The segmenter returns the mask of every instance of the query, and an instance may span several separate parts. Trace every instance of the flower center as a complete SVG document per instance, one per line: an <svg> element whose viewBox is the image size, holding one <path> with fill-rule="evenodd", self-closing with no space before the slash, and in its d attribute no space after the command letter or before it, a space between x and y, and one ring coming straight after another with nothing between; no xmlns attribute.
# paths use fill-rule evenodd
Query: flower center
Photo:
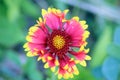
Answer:
<svg viewBox="0 0 120 80"><path fill-rule="evenodd" d="M57 35L53 37L53 46L59 50L63 48L65 44L65 40L63 36L59 35Z"/></svg>
<svg viewBox="0 0 120 80"><path fill-rule="evenodd" d="M55 55L57 55L61 56L66 53L67 53L70 47L69 46L69 45L71 41L71 39L69 35L65 33L67 32L60 30L53 30L53 32L49 35L48 36L47 43L48 47L47 47L50 51L50 53L55 53Z"/></svg>

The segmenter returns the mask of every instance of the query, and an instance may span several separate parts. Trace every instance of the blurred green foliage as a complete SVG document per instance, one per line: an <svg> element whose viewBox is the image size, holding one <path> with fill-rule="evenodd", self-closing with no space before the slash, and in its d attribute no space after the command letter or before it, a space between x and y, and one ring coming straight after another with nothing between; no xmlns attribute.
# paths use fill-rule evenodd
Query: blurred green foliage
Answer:
<svg viewBox="0 0 120 80"><path fill-rule="evenodd" d="M25 41L25 37L27 33L29 27L35 24L37 19L41 16L41 8L45 8L46 9L49 7L54 7L63 10L68 8L70 11L67 16L67 18L71 18L73 16L79 16L81 20L86 20L89 25L89 30L91 34L89 39L88 40L88 46L91 50L89 54L91 55L92 59L92 60L88 62L88 66L86 68L82 67L79 65L77 65L80 72L80 74L73 79L68 79L71 80L120 80L120 14L119 16L120 10L119 11L120 4L120 0L68 0L0 0L0 80L57 80L57 76L53 73L48 69L44 70L42 62L38 62L37 63L36 58L30 58L26 57L25 53L22 47Z"/></svg>

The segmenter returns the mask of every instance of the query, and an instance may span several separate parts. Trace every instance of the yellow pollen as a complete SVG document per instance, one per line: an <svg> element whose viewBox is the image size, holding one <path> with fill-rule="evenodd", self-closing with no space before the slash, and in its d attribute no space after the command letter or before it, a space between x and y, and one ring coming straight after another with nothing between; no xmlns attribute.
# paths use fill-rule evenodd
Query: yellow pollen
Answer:
<svg viewBox="0 0 120 80"><path fill-rule="evenodd" d="M64 44L65 46L65 41L64 37L60 35L56 35L53 39L53 44L55 48L59 49L63 48Z"/></svg>

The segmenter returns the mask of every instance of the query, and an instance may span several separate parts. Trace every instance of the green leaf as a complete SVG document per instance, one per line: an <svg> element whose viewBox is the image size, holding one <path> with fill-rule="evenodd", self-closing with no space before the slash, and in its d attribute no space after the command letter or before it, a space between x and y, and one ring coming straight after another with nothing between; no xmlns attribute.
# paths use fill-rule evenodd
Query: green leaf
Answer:
<svg viewBox="0 0 120 80"><path fill-rule="evenodd" d="M29 76L30 80L43 80L43 76L42 75L39 71L35 70L35 71L32 72L34 73L29 73Z"/></svg>
<svg viewBox="0 0 120 80"><path fill-rule="evenodd" d="M5 3L4 5L2 0L1 0L0 5L0 19L6 16L6 10Z"/></svg>
<svg viewBox="0 0 120 80"><path fill-rule="evenodd" d="M14 7L8 9L7 14L7 16L10 22L14 22L19 19L20 15L20 11L19 8L14 6Z"/></svg>
<svg viewBox="0 0 120 80"><path fill-rule="evenodd" d="M10 47L13 46L18 43L22 41L23 41L24 36L22 31L18 25L14 23L13 24L7 21L7 19L0 19L1 24L0 25L0 44L6 47Z"/></svg>
<svg viewBox="0 0 120 80"><path fill-rule="evenodd" d="M45 73L47 76L47 80L57 80L58 79L58 75L54 75L56 74L54 73L49 69L45 69Z"/></svg>
<svg viewBox="0 0 120 80"><path fill-rule="evenodd" d="M114 44L110 44L107 49L108 54L113 57L120 60L120 46Z"/></svg>
<svg viewBox="0 0 120 80"><path fill-rule="evenodd" d="M95 80L95 79L90 70L84 67L82 67L79 65L78 64L79 75L74 76L74 78L72 79L68 79L71 80Z"/></svg>
<svg viewBox="0 0 120 80"><path fill-rule="evenodd" d="M106 50L108 45L111 41L112 34L112 30L111 27L107 26L109 27L106 27L104 31L103 30L103 34L102 32L101 35L98 41L94 47L92 53L92 55L91 66L94 67L100 66L103 62L107 54L107 50Z"/></svg>
<svg viewBox="0 0 120 80"><path fill-rule="evenodd" d="M119 0L107 0L103 1L111 5L111 6L115 5L114 6L118 5L116 4L119 3Z"/></svg>
<svg viewBox="0 0 120 80"><path fill-rule="evenodd" d="M1 63L3 59L4 60L5 55L4 52L5 54L5 49L0 46L0 61Z"/></svg>
<svg viewBox="0 0 120 80"><path fill-rule="evenodd" d="M5 5L6 3L7 11L7 16L9 20L9 21L13 22L17 20L20 16L20 9L22 1L23 0L4 0Z"/></svg>
<svg viewBox="0 0 120 80"><path fill-rule="evenodd" d="M15 7L20 7L21 4L23 0L3 0L5 4L9 7L14 7L17 6Z"/></svg>
<svg viewBox="0 0 120 80"><path fill-rule="evenodd" d="M57 0L53 0L54 3L53 3L56 7L57 8L63 10L67 9L67 5L63 2Z"/></svg>
<svg viewBox="0 0 120 80"><path fill-rule="evenodd" d="M25 13L30 16L35 17L39 17L40 15L40 10L38 6L34 4L31 0L30 1L28 0L24 0L22 5L22 9L24 12Z"/></svg>
<svg viewBox="0 0 120 80"><path fill-rule="evenodd" d="M27 61L25 65L24 66L25 71L29 73L37 68L36 61L32 58L27 58Z"/></svg>

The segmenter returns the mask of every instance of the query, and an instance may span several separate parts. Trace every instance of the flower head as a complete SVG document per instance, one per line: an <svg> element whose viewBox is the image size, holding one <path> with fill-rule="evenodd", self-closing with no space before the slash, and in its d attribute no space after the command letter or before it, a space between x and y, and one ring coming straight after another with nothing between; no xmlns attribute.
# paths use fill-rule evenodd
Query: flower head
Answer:
<svg viewBox="0 0 120 80"><path fill-rule="evenodd" d="M46 63L45 64L44 67L47 68L51 68L51 70L57 74L59 79L63 78L67 79L69 78L73 78L74 75L78 75L79 73L78 68L77 70L76 64L80 64L84 66L86 66L86 61L84 60L90 60L91 58L87 54L89 51L89 49L85 49L85 47L87 44L86 40L88 37L90 33L86 30L88 26L86 23L86 21L79 21L79 18L77 17L73 17L72 19L68 20L65 18L66 13L67 15L68 10L64 10L63 12L58 9L52 8L48 8L48 10L47 11L43 9L42 8L42 12L43 20L41 17L37 22L37 24L33 26L29 29L28 36L26 37L27 43L25 43L24 47L27 52L27 56L31 57L36 56L38 56L38 61L41 60ZM74 50L77 49L79 50Z"/></svg>

